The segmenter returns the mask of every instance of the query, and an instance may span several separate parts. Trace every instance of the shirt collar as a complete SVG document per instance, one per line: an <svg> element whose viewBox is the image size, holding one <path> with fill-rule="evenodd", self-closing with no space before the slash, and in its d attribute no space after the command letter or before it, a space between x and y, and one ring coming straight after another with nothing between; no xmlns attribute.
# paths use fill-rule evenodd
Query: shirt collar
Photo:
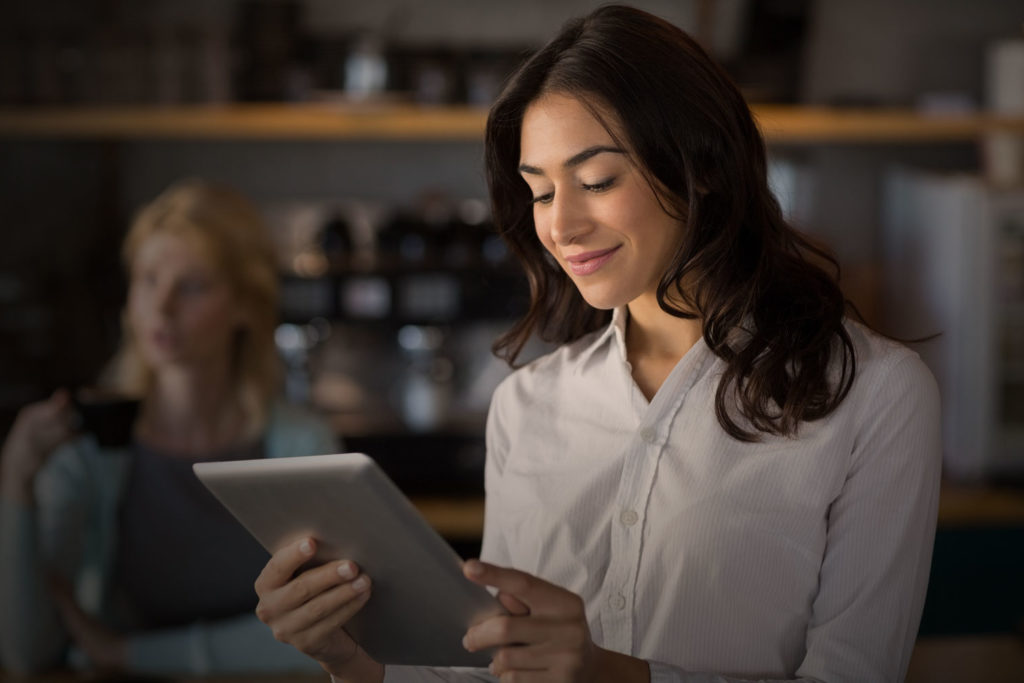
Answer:
<svg viewBox="0 0 1024 683"><path fill-rule="evenodd" d="M626 329L629 318L628 308L625 306L621 306L614 309L611 323L609 327L614 335L616 345L623 363L628 360L626 344Z"/></svg>
<svg viewBox="0 0 1024 683"><path fill-rule="evenodd" d="M614 309L611 321L581 354L579 368L582 369L593 355L608 344L614 343L617 351L624 363L627 359L625 339L626 326L628 319L628 310L625 305Z"/></svg>

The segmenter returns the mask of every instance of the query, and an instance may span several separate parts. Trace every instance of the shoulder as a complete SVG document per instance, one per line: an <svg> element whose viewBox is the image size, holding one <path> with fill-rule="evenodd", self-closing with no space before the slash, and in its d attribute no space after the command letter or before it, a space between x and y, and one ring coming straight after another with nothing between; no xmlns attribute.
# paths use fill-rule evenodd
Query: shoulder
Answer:
<svg viewBox="0 0 1024 683"><path fill-rule="evenodd" d="M81 498L93 495L118 495L127 476L131 459L130 449L122 448L101 448L92 436L83 435L61 445L47 461L36 480L36 490L40 499L54 502L72 498Z"/></svg>
<svg viewBox="0 0 1024 683"><path fill-rule="evenodd" d="M288 457L292 456L322 454L337 451L340 444L338 439L327 420L307 408L278 399L271 405L266 430L267 457Z"/></svg>
<svg viewBox="0 0 1024 683"><path fill-rule="evenodd" d="M558 397L575 390L574 381L580 376L582 368L595 351L595 346L609 341L602 339L603 331L599 330L588 334L573 342L567 343L513 371L498 385L492 396L488 418L488 432L494 435L500 433L514 433L531 409L544 410L542 406L558 401Z"/></svg>
<svg viewBox="0 0 1024 683"><path fill-rule="evenodd" d="M867 391L888 393L895 389L902 390L913 390L917 392L937 392L937 386L930 370L917 353L901 343L879 335L860 323L853 321L847 321L845 326L854 347L856 366L855 387L860 384L860 391Z"/></svg>
<svg viewBox="0 0 1024 683"><path fill-rule="evenodd" d="M932 372L916 352L901 343L882 337L856 322L848 322L846 326L854 346L857 362L854 383L847 399L852 405L848 408L855 415L862 432L869 432L882 424L903 430L914 427L937 432L940 424L939 389Z"/></svg>
<svg viewBox="0 0 1024 683"><path fill-rule="evenodd" d="M593 352L596 344L607 343L606 330L602 329L588 334L575 341L565 344L546 354L515 370L501 382L495 391L494 400L515 400L541 392L549 392L562 385L578 372Z"/></svg>

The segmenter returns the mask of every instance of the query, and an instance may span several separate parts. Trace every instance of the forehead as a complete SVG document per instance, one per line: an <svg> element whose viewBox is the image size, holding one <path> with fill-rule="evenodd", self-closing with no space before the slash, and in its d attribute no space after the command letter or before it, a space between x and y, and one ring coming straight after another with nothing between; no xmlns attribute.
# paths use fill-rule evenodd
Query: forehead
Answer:
<svg viewBox="0 0 1024 683"><path fill-rule="evenodd" d="M189 268L200 269L212 269L214 264L209 246L203 238L193 230L161 230L151 234L141 241L132 260L134 266Z"/></svg>
<svg viewBox="0 0 1024 683"><path fill-rule="evenodd" d="M544 165L544 162L562 162L577 152L595 145L614 145L614 139L605 124L617 131L620 127L616 116L605 107L596 106L604 123L596 117L589 105L577 97L560 93L546 93L531 103L524 112L521 132L520 162L535 165Z"/></svg>

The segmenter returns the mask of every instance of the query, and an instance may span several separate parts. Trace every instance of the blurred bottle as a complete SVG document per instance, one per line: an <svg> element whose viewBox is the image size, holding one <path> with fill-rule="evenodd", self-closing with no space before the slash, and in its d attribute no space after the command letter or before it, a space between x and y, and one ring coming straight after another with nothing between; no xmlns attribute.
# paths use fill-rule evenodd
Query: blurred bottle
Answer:
<svg viewBox="0 0 1024 683"><path fill-rule="evenodd" d="M344 90L349 97L356 100L366 100L383 93L387 87L388 67L381 39L370 32L357 37L345 61L344 68Z"/></svg>
<svg viewBox="0 0 1024 683"><path fill-rule="evenodd" d="M341 212L334 212L328 218L321 229L320 238L322 252L326 258L328 267L336 272L346 269L352 262L353 242L349 223Z"/></svg>
<svg viewBox="0 0 1024 683"><path fill-rule="evenodd" d="M407 364L401 397L401 412L404 423L413 431L421 432L439 429L446 421L452 403L454 366L451 360L443 354L442 348L446 337L440 328L431 326L405 325L398 332L398 342L407 360Z"/></svg>

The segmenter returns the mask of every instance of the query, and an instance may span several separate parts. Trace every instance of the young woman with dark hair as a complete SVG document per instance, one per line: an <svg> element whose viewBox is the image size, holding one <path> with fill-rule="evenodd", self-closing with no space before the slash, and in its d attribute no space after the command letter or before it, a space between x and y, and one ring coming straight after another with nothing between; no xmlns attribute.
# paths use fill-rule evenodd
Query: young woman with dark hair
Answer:
<svg viewBox="0 0 1024 683"><path fill-rule="evenodd" d="M470 627L464 643L470 649L496 648L491 673L378 665L341 628L371 598L370 581L349 561L292 576L311 553L312 538L275 554L257 583L261 617L281 638L318 659L337 681L724 681L755 679L818 681L898 681L905 674L922 609L936 520L940 459L938 399L934 380L916 354L849 319L835 278L816 264L831 259L786 223L767 185L765 147L749 109L731 81L683 31L647 13L609 6L570 23L515 74L489 113L485 161L496 225L527 271L533 297L529 312L494 348L513 364L531 335L560 344L557 350L515 371L495 392L487 426L487 507L482 558L465 563L467 578L495 588L510 614Z"/></svg>

